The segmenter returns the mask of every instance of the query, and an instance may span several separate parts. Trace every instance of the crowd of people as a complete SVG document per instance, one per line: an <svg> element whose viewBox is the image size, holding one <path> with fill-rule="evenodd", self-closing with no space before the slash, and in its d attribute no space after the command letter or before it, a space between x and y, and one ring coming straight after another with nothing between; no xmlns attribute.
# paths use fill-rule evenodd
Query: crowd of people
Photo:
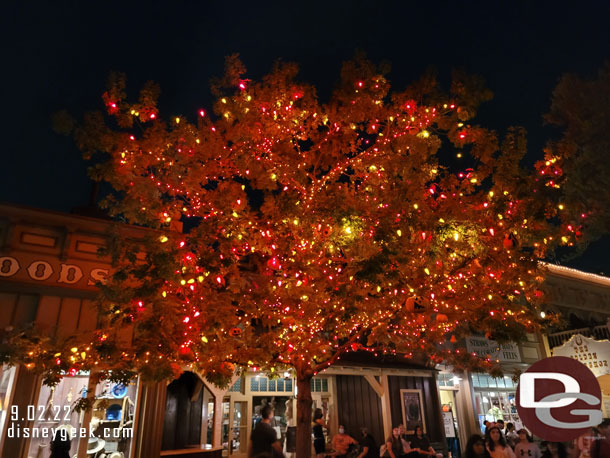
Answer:
<svg viewBox="0 0 610 458"><path fill-rule="evenodd" d="M467 443L465 451L465 458L606 458L610 458L610 420L606 418L597 428L593 428L590 434L586 434L577 440L567 445L561 442L551 442L545 441L541 442L542 449L535 443L533 438L527 430L523 428L517 431L512 423L507 423L505 428L502 420L495 423L485 421L485 432L484 436L477 434L470 437Z"/></svg>
<svg viewBox="0 0 610 458"><path fill-rule="evenodd" d="M505 424L501 419L494 423L486 421L484 435L476 434L471 436L466 445L464 458L610 458L610 419L606 419L588 435L568 446L560 442L542 442L542 451L527 430L522 428L517 431L512 423ZM425 435L421 426L416 426L414 435L407 435L403 425L394 426L391 434L380 447L365 427L360 427L360 434L357 440L348 434L343 425L339 425L338 433L334 435L328 450L323 429L328 429L322 410L317 408L313 416L313 442L316 458L420 458L437 457L436 452ZM248 457L283 458L282 446L269 422L273 417L273 408L267 404L261 411L262 419L253 430Z"/></svg>
<svg viewBox="0 0 610 458"><path fill-rule="evenodd" d="M425 435L421 426L417 426L413 435L407 435L403 425L399 425L393 428L392 433L380 447L364 425L360 429L360 435L357 440L348 434L343 425L339 425L338 433L333 436L330 445L331 450L327 450L324 433L324 429L329 427L324 420L321 409L316 409L313 418L313 444L317 458L333 457L339 458L422 458L430 456L435 457L436 453Z"/></svg>

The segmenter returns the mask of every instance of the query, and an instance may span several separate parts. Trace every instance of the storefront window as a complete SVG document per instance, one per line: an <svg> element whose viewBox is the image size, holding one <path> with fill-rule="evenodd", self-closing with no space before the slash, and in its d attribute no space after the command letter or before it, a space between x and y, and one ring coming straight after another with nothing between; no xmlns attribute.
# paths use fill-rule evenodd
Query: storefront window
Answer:
<svg viewBox="0 0 610 458"><path fill-rule="evenodd" d="M522 424L518 415L515 400L515 385L510 376L506 376L499 378L493 378L485 374L473 374L472 378L475 395L475 406L477 413L477 417L482 430L484 420L495 422L501 420L514 423L516 428L519 430Z"/></svg>
<svg viewBox="0 0 610 458"><path fill-rule="evenodd" d="M121 452L125 456L129 456L131 446L133 439L133 426L136 408L137 386L137 380L133 380L128 386L105 381L98 384L96 388L96 399L94 404L90 427L94 435L99 438L97 446L102 451L107 454L114 452ZM93 445L90 440L89 448Z"/></svg>
<svg viewBox="0 0 610 458"><path fill-rule="evenodd" d="M65 377L54 387L41 385L38 401L34 410L30 409L22 417L27 416L27 420L34 420L28 455L33 457L46 458L50 457L50 445L55 433L60 427L72 435L81 425L83 414L76 412L73 408L75 404L81 397L85 397L89 378L88 373L80 373L74 376ZM78 451L79 439L76 437L71 439L70 454L75 455Z"/></svg>
<svg viewBox="0 0 610 458"><path fill-rule="evenodd" d="M4 427L7 415L10 415L10 402L14 378L16 371L16 367L4 365L0 367L0 432L4 431Z"/></svg>
<svg viewBox="0 0 610 458"><path fill-rule="evenodd" d="M85 411L76 412L75 408L79 400L86 397L89 380L89 373L79 373L74 376L65 376L55 387L41 386L39 397L35 409L29 409L34 423L32 428L28 456L46 458L50 457L50 445L56 433L71 436L70 455L74 456L78 451L82 428L86 428L84 436L88 436L90 429L96 438L89 438L87 448L89 454L100 452L121 452L128 457L133 435L133 424L137 391L137 382L133 382L127 387L120 385L103 382L97 385L90 426L83 424Z"/></svg>
<svg viewBox="0 0 610 458"><path fill-rule="evenodd" d="M233 434L231 446L231 454L237 454L235 453L246 454L247 452L248 443L247 436L247 402L238 401L234 402L233 421Z"/></svg>

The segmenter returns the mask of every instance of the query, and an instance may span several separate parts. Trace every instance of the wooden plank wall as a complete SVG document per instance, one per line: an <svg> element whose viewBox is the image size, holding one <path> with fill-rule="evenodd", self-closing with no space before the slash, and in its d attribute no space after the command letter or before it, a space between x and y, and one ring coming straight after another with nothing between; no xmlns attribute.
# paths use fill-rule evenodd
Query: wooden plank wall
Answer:
<svg viewBox="0 0 610 458"><path fill-rule="evenodd" d="M369 432L379 446L384 440L382 414L380 398L363 376L336 375L337 393L337 402L338 418L339 424L344 425L348 434L358 440L360 439L360 426L366 426Z"/></svg>
<svg viewBox="0 0 610 458"><path fill-rule="evenodd" d="M402 408L400 394L400 389L418 389L422 390L423 401L424 405L423 407L426 425L426 434L431 442L436 442L441 444L445 443L443 424L441 416L441 410L440 401L436 384L434 377L411 377L389 376L388 381L391 397L391 410L392 426L396 426L403 423Z"/></svg>
<svg viewBox="0 0 610 458"><path fill-rule="evenodd" d="M24 326L33 322L40 328L61 337L67 337L75 334L95 330L98 323L98 310L94 300L71 297L49 296L45 295L0 292L0 330L10 326L16 327ZM119 341L126 346L130 346L133 330L130 326L119 330Z"/></svg>
<svg viewBox="0 0 610 458"><path fill-rule="evenodd" d="M162 444L161 450L174 450L201 443L202 416L206 407L203 402L204 394L209 395L203 384L196 375L191 372L186 372L167 386L167 392Z"/></svg>

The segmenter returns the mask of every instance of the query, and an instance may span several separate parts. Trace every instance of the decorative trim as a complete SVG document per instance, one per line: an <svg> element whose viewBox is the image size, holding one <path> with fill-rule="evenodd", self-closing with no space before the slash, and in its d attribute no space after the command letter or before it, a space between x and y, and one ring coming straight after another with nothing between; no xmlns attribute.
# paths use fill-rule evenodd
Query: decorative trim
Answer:
<svg viewBox="0 0 610 458"><path fill-rule="evenodd" d="M600 275L586 272L572 268L543 262L539 264L550 273L556 275L586 282L595 283L602 286L610 287L610 278Z"/></svg>

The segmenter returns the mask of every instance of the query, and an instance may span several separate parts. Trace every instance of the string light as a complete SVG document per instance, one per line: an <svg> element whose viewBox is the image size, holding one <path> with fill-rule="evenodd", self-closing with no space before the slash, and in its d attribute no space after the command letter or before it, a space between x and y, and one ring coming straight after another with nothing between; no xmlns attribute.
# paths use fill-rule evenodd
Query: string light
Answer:
<svg viewBox="0 0 610 458"><path fill-rule="evenodd" d="M496 185L492 165L518 162L518 152L505 151L480 159L497 144L493 134L468 124L462 107L447 98L429 106L389 95L389 83L370 69L348 71L346 90L337 92L337 101L321 105L313 89L289 78L280 70L261 83L241 79L219 99L217 120L201 109L194 125L185 117L174 117L171 123L139 123L144 131L116 132L109 162L100 174L123 194L113 210L132 221L159 229L153 245L139 252L136 243L126 239L120 261L124 270L108 286L119 298L145 294L106 306L104 338L78 346L74 352L52 351L51 365L71 357L112 367L118 361L107 342L122 325L136 327L134 348L120 355L121 364L168 378L187 364L220 378L232 375L236 364L253 370L280 373L289 366L297 378L321 371L348 352L369 352L375 355L423 355L462 364L493 367L489 359L476 359L457 344L471 330L507 336L538 328L541 274L536 262L558 243L571 243L578 225L554 225L546 216L536 220L531 216L569 212L554 194L561 181L560 161L548 159L530 174L506 169ZM454 173L438 151L441 144L481 165ZM120 101L112 115L134 112L155 120L157 109ZM522 198L526 182L534 191L550 197ZM181 222L188 226L177 242Z"/></svg>

